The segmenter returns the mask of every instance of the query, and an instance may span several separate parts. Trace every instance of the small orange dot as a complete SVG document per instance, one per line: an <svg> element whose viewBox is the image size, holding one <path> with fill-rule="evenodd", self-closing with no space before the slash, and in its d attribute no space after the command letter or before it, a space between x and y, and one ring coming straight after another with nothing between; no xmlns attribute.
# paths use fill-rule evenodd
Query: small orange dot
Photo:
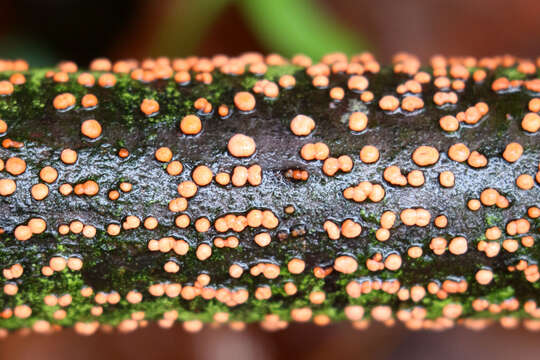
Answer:
<svg viewBox="0 0 540 360"><path fill-rule="evenodd" d="M15 85L21 85L25 83L26 81L26 79L24 75L20 73L14 73L10 78L10 82Z"/></svg>
<svg viewBox="0 0 540 360"><path fill-rule="evenodd" d="M195 229L199 232L206 232L209 230L210 226L211 225L209 220L205 217L204 217L197 219L195 222Z"/></svg>
<svg viewBox="0 0 540 360"><path fill-rule="evenodd" d="M45 166L47 167L42 168L39 174L40 178L45 182L50 183L54 182L57 178L58 174L57 170L49 166Z"/></svg>
<svg viewBox="0 0 540 360"><path fill-rule="evenodd" d="M464 144L462 143L458 143L453 145L449 148L448 153L449 158L455 161L459 162L463 162L467 160L468 159L470 155L470 151L468 147Z"/></svg>
<svg viewBox="0 0 540 360"><path fill-rule="evenodd" d="M81 125L81 133L86 136L92 139L95 139L100 136L102 132L102 128L100 123L97 120L91 119L87 120L85 120Z"/></svg>
<svg viewBox="0 0 540 360"><path fill-rule="evenodd" d="M256 235L255 234L254 240L259 246L264 247L270 244L271 240L271 236L268 233L264 232Z"/></svg>
<svg viewBox="0 0 540 360"><path fill-rule="evenodd" d="M99 85L106 88L113 87L116 83L116 76L113 74L109 73L105 73L101 75L98 80Z"/></svg>
<svg viewBox="0 0 540 360"><path fill-rule="evenodd" d="M53 103L54 108L58 110L68 110L72 107L74 106L76 101L75 96L70 93L65 93L58 95L54 98Z"/></svg>
<svg viewBox="0 0 540 360"><path fill-rule="evenodd" d="M358 265L357 261L353 258L349 256L341 256L337 258L336 258L334 262L334 267L337 271L345 274L349 274L353 273L357 270L358 266Z"/></svg>
<svg viewBox="0 0 540 360"><path fill-rule="evenodd" d="M191 77L188 71L180 71L175 74L174 79L177 83L184 85L186 85L191 81Z"/></svg>
<svg viewBox="0 0 540 360"><path fill-rule="evenodd" d="M289 89L295 86L296 84L296 80L294 76L292 75L284 75L282 76L281 76L278 82L280 86L286 89Z"/></svg>
<svg viewBox="0 0 540 360"><path fill-rule="evenodd" d="M534 186L534 180L532 176L527 174L521 174L516 180L516 184L520 189L525 190L529 190L533 188Z"/></svg>
<svg viewBox="0 0 540 360"><path fill-rule="evenodd" d="M77 82L81 85L83 86L90 87L94 86L95 82L95 79L93 75L89 73L81 73L77 78Z"/></svg>
<svg viewBox="0 0 540 360"><path fill-rule="evenodd" d="M174 160L176 161L171 161L167 166L166 170L168 174L172 176L176 176L182 173L183 169L183 167L182 162Z"/></svg>
<svg viewBox="0 0 540 360"><path fill-rule="evenodd" d="M156 100L150 99L144 99L141 104L140 107L141 110L145 115L150 116L155 114L159 112L160 107L158 102Z"/></svg>
<svg viewBox="0 0 540 360"><path fill-rule="evenodd" d="M398 270L401 267L402 263L402 259L400 255L395 253L393 254L388 255L384 263L385 267L389 270L394 271Z"/></svg>
<svg viewBox="0 0 540 360"><path fill-rule="evenodd" d="M339 101L343 99L345 94L343 88L339 87L335 87L330 90L330 94L329 94L332 99L335 100Z"/></svg>
<svg viewBox="0 0 540 360"><path fill-rule="evenodd" d="M369 84L369 82L367 78L363 76L359 75L354 75L349 78L348 83L348 88L351 90L358 91L362 91L366 90Z"/></svg>
<svg viewBox="0 0 540 360"><path fill-rule="evenodd" d="M156 160L160 161L161 162L167 162L171 161L173 155L171 150L167 147L161 147L156 150L155 155Z"/></svg>
<svg viewBox="0 0 540 360"><path fill-rule="evenodd" d="M481 269L476 273L475 277L478 283L482 285L486 285L490 283L492 281L493 277L493 273L491 270L485 269Z"/></svg>
<svg viewBox="0 0 540 360"><path fill-rule="evenodd" d="M374 163L378 161L380 156L379 151L375 146L370 145L366 145L361 149L360 154L360 159L365 163L369 164Z"/></svg>
<svg viewBox="0 0 540 360"><path fill-rule="evenodd" d="M434 221L435 226L439 228L444 228L447 226L448 222L448 221L447 217L443 215L440 215L436 217Z"/></svg>
<svg viewBox="0 0 540 360"><path fill-rule="evenodd" d="M448 249L452 254L457 255L461 255L466 253L468 248L467 240L463 237L456 237L451 240L449 244Z"/></svg>
<svg viewBox="0 0 540 360"><path fill-rule="evenodd" d="M305 115L300 114L300 115L295 116L292 120L290 124L290 128L293 133L298 136L306 136L310 134L315 127L315 123L313 119Z"/></svg>
<svg viewBox="0 0 540 360"><path fill-rule="evenodd" d="M178 193L182 196L186 198L188 198L192 197L196 194L198 189L197 185L193 182L189 181L184 181L178 185Z"/></svg>
<svg viewBox="0 0 540 360"><path fill-rule="evenodd" d="M235 94L234 99L234 103L239 110L244 111L246 112L251 111L255 108L256 102L255 98L251 93L247 92L239 92Z"/></svg>
<svg viewBox="0 0 540 360"><path fill-rule="evenodd" d="M471 167L478 168L484 167L486 166L488 161L486 157L478 152L479 151L472 151L470 155L467 161L467 162Z"/></svg>
<svg viewBox="0 0 540 360"><path fill-rule="evenodd" d="M195 183L200 186L205 186L211 183L213 176L213 174L211 170L207 166L201 165L199 166L198 166L193 170L192 177Z"/></svg>
<svg viewBox="0 0 540 360"><path fill-rule="evenodd" d="M151 230L155 229L158 225L158 221L155 217L151 217L151 216L145 219L143 224L145 228Z"/></svg>
<svg viewBox="0 0 540 360"><path fill-rule="evenodd" d="M5 163L5 170L12 175L17 176L23 174L26 170L26 162L22 159L17 157L13 157L8 159Z"/></svg>
<svg viewBox="0 0 540 360"><path fill-rule="evenodd" d="M200 118L195 115L187 115L181 120L180 124L180 128L183 133L187 135L194 135L198 134L201 130L202 128L202 124Z"/></svg>
<svg viewBox="0 0 540 360"><path fill-rule="evenodd" d="M12 83L6 80L2 80L4 81L0 81L0 96L5 95L10 95L13 93L14 89L14 87Z"/></svg>
<svg viewBox="0 0 540 360"><path fill-rule="evenodd" d="M230 138L228 145L228 149L231 155L238 157L247 157L252 156L256 149L255 141L251 137L241 134L237 134Z"/></svg>
<svg viewBox="0 0 540 360"><path fill-rule="evenodd" d="M0 119L0 134L5 133L7 131L8 127L7 123L4 120Z"/></svg>
<svg viewBox="0 0 540 360"><path fill-rule="evenodd" d="M439 154L438 150L433 147L429 146L419 146L413 153L412 158L415 163L419 166L427 166L435 164L439 158Z"/></svg>
<svg viewBox="0 0 540 360"><path fill-rule="evenodd" d="M523 153L523 147L518 143L513 142L507 145L503 153L503 157L506 161L510 162L514 162L518 160L521 156Z"/></svg>
<svg viewBox="0 0 540 360"><path fill-rule="evenodd" d="M49 188L44 184L38 183L40 184L36 184L31 187L31 194L34 199L40 201L44 199L48 196L49 192Z"/></svg>
<svg viewBox="0 0 540 360"><path fill-rule="evenodd" d="M118 151L118 156L121 158L125 158L129 156L129 151L125 148L120 148Z"/></svg>
<svg viewBox="0 0 540 360"><path fill-rule="evenodd" d="M399 101L396 97L389 95L382 97L379 102L379 107L383 110L388 111L392 111L396 110L399 106Z"/></svg>
<svg viewBox="0 0 540 360"><path fill-rule="evenodd" d="M524 130L531 133L534 133L540 130L540 116L539 114L530 112L532 113L527 113L522 120L521 125Z"/></svg>
<svg viewBox="0 0 540 360"><path fill-rule="evenodd" d="M92 94L87 94L83 96L81 100L81 105L85 108L91 108L95 107L98 103L98 100L96 96Z"/></svg>
<svg viewBox="0 0 540 360"><path fill-rule="evenodd" d="M459 128L459 122L455 117L450 115L445 115L447 116L442 117L439 121L440 126L444 131L449 132L457 131Z"/></svg>
<svg viewBox="0 0 540 360"><path fill-rule="evenodd" d="M15 238L20 241L25 241L31 238L32 234L31 228L29 226L25 225L20 225L15 228L14 233Z"/></svg>
<svg viewBox="0 0 540 360"><path fill-rule="evenodd" d="M353 112L349 117L349 128L353 131L358 131L358 132L362 131L366 129L368 122L368 120L367 115L361 112Z"/></svg>
<svg viewBox="0 0 540 360"><path fill-rule="evenodd" d="M14 180L10 179L0 179L0 196L8 196L14 193L16 189L16 184Z"/></svg>
<svg viewBox="0 0 540 360"><path fill-rule="evenodd" d="M419 170L412 170L407 176L407 181L411 186L416 187L422 186L425 182L425 180L423 172Z"/></svg>
<svg viewBox="0 0 540 360"><path fill-rule="evenodd" d="M215 179L217 183L223 186L228 185L230 181L230 175L224 172L221 172L216 174Z"/></svg>
<svg viewBox="0 0 540 360"><path fill-rule="evenodd" d="M314 77L312 81L313 86L319 88L326 88L329 84L329 78L326 76L322 75L318 75Z"/></svg>
<svg viewBox="0 0 540 360"><path fill-rule="evenodd" d="M454 174L450 171L444 171L439 174L439 181L442 186L445 187L450 188L448 187L453 187L455 183L455 178Z"/></svg>

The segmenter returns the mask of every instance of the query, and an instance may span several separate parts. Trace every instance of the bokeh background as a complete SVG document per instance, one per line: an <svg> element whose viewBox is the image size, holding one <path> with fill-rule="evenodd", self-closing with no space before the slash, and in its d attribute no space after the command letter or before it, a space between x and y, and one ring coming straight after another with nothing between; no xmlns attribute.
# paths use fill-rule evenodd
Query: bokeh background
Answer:
<svg viewBox="0 0 540 360"><path fill-rule="evenodd" d="M411 51L425 61L432 54L485 56L508 53L523 57L535 58L540 55L540 1L532 0L215 0L0 0L0 58L25 58L34 66L52 65L61 60L73 60L83 67L96 57L106 56L112 59L199 55L208 56L220 53L234 56L245 51L276 52L289 56L299 52L318 58L325 52L340 50L350 54L366 50L373 51L381 62L388 62L397 51ZM540 355L540 335L522 330L504 330L496 325L480 332L459 328L440 333L410 332L399 326L390 329L375 325L364 331L353 330L345 323L322 328L308 325L291 325L287 330L268 334L254 325L239 333L221 329L206 329L195 335L186 333L178 327L166 331L153 326L128 334L99 334L88 338L66 331L53 335L14 335L0 343L0 359L165 359L297 359L488 359L538 359Z"/></svg>
<svg viewBox="0 0 540 360"><path fill-rule="evenodd" d="M47 65L60 60L73 60L83 66L98 55L114 58L141 58L160 55L175 56L227 54L233 56L245 51L276 52L288 56L301 51L316 58L325 52L338 50L353 53L364 50L373 51L381 61L388 61L392 54L402 50L413 52L425 60L432 54L486 56L507 53L523 57L535 57L539 55L540 19L540 2L536 0L325 0L57 0L0 0L0 52L3 57L23 57L35 65Z"/></svg>

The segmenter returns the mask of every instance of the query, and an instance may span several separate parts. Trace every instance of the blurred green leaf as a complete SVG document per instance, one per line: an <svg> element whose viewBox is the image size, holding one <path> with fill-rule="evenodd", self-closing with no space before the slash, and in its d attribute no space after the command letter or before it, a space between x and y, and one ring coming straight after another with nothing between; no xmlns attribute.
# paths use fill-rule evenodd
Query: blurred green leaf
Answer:
<svg viewBox="0 0 540 360"><path fill-rule="evenodd" d="M298 53L303 53L319 60L326 53L340 51L350 55L367 49L368 45L365 40L361 38L341 24L315 0L238 0L237 4L241 7L254 32L267 47L270 51L274 51L289 57Z"/></svg>
<svg viewBox="0 0 540 360"><path fill-rule="evenodd" d="M156 39L151 50L151 55L159 56L165 54L172 57L179 56L193 55L211 25L220 14L225 6L233 0L194 0L186 1L176 0L168 11L159 28Z"/></svg>

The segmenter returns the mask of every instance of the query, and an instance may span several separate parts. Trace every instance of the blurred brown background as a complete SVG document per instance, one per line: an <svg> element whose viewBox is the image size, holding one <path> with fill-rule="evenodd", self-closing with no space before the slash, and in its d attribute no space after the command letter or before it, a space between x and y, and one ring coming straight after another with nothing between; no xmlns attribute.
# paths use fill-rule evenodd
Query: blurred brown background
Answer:
<svg viewBox="0 0 540 360"><path fill-rule="evenodd" d="M288 329L274 333L264 332L255 325L242 332L235 332L224 329L206 329L196 334L188 334L178 326L168 330L151 327L128 334L99 334L84 338L69 330L53 335L13 335L0 343L0 359L46 360L129 359L179 359L202 360L230 359L239 360L263 360L286 359L304 360L355 359L408 360L458 359L463 360L504 360L511 359L528 360L539 359L539 334L520 330L504 330L496 325L481 332L458 328L442 332L411 332L400 327L390 328L374 325L363 331L353 330L347 323L322 328L308 325L291 325Z"/></svg>
<svg viewBox="0 0 540 360"><path fill-rule="evenodd" d="M226 54L235 55L245 51L276 52L289 56L296 52L303 52L316 58L324 51L344 50L349 53L370 50L386 63L394 52L405 50L416 53L425 61L431 54L486 56L505 53L534 58L540 55L540 0L411 0L407 1L377 0L160 0L153 1L105 0L2 0L0 4L0 58L24 57L34 66L50 65L66 58L86 66L94 57L139 58L161 55L174 56ZM279 333L265 333L255 325L240 333L219 329L207 329L196 335L187 334L179 328L164 330L152 326L131 334L96 335L88 338L67 331L50 336L35 335L23 336L15 335L0 343L0 359L169 359L311 359L539 359L540 339L537 334L521 330L503 330L497 325L479 333L461 327L441 333L411 332L399 327L391 329L375 326L365 331L354 331L346 323L323 328L297 324Z"/></svg>

